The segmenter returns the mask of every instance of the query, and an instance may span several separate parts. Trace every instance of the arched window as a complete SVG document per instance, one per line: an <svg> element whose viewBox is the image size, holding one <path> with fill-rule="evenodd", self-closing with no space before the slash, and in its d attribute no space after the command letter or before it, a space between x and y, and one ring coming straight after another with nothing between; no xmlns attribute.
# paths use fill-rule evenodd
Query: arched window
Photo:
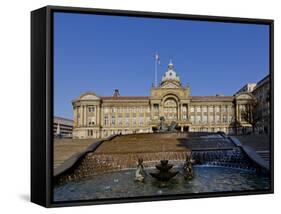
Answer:
<svg viewBox="0 0 281 214"><path fill-rule="evenodd" d="M176 100L173 98L167 98L169 99L165 100L164 105L164 116L166 120L177 120L178 118L178 114L177 116L178 110L178 108Z"/></svg>

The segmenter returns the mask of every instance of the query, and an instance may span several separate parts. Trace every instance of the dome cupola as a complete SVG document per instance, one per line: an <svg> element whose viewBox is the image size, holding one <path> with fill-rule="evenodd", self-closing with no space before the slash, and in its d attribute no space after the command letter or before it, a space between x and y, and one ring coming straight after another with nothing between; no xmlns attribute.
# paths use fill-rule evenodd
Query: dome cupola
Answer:
<svg viewBox="0 0 281 214"><path fill-rule="evenodd" d="M172 86L170 85L172 84L179 87L181 86L180 78L177 74L174 69L174 66L172 62L170 60L170 63L168 65L168 69L165 73L162 78L161 87L164 87L168 85Z"/></svg>

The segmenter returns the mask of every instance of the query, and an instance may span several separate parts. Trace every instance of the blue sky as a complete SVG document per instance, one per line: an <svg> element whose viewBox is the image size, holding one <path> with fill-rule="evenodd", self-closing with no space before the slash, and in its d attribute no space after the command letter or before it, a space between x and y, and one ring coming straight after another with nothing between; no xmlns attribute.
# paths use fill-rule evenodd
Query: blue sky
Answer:
<svg viewBox="0 0 281 214"><path fill-rule="evenodd" d="M265 25L211 22L128 17L108 16L85 14L55 13L54 18L54 115L72 119L72 108L71 101L82 93L88 91L92 91L101 96L111 96L115 88L119 89L121 96L148 96L151 85L154 81L154 55L157 50L159 54L161 63L158 68L158 82L166 70L170 59L172 59L177 73L180 77L183 85L189 84L191 88L191 95L213 95L217 94L232 95L245 84L249 82L257 82L269 73L269 26Z"/></svg>

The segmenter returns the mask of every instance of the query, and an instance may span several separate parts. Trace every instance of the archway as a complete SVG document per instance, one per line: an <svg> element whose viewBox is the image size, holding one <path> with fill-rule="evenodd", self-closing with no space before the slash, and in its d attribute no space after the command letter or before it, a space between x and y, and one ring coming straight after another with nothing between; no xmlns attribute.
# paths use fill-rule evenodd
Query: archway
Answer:
<svg viewBox="0 0 281 214"><path fill-rule="evenodd" d="M163 115L165 119L165 120L172 121L177 121L178 119L178 105L176 100L172 97L168 97L168 98L164 100L163 107Z"/></svg>

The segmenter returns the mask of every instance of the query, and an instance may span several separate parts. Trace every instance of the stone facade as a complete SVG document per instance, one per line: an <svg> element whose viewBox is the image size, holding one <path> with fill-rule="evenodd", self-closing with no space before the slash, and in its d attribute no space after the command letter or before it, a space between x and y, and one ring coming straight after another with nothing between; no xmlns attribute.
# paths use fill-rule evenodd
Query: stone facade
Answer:
<svg viewBox="0 0 281 214"><path fill-rule="evenodd" d="M140 96L136 97L130 96L120 96L119 91L115 90L113 96L102 97L90 92L81 94L77 99L73 100L74 122L73 138L102 138L114 134L147 133L152 132L158 127L160 117L163 116L166 123L177 122L181 131L199 132L213 132L222 131L226 133L234 133L237 129L236 123L239 122L238 132L252 127L252 126L242 119L241 113L255 98L252 93L247 92L243 92L230 96L190 96L190 90L189 86L182 86L179 76L175 72L173 64L170 62L159 87L152 87L150 91L150 96Z"/></svg>
<svg viewBox="0 0 281 214"><path fill-rule="evenodd" d="M258 132L263 132L268 133L270 129L270 79L268 74L267 76L257 83L257 84L252 93L256 98L258 104L257 108L257 112L259 116L260 119L258 124L257 125Z"/></svg>

